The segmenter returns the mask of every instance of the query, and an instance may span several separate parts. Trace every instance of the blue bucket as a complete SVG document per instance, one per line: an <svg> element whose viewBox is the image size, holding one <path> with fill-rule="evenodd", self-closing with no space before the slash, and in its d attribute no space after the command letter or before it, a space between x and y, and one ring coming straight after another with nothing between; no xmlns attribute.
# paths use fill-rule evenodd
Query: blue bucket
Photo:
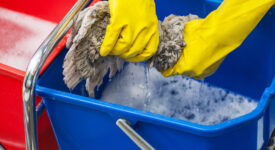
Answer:
<svg viewBox="0 0 275 150"><path fill-rule="evenodd" d="M138 133L156 149L165 150L183 149L188 150L253 150L264 149L272 132L275 127L275 98L271 96L275 94L275 8L272 8L246 40L238 49L229 55L215 74L205 80L209 84L233 91L259 101L257 108L250 113L243 116L214 125L206 126L147 112L142 111L132 108L89 98L84 87L84 81L72 91L67 88L63 80L62 67L64 57L68 50L65 48L56 58L40 78L36 88L36 94L42 97L50 118L60 149L68 150L73 149L93 149L97 150L116 149L134 150L139 148L115 125L118 118L124 118L130 121L132 128ZM185 15L190 13L197 14L201 17L205 17L209 12L217 8L220 2L211 0L207 1L199 0L172 0L168 2L163 0L156 0L157 16L162 20L166 16L170 14ZM99 97L100 93L99 91L96 96ZM106 80L103 84L108 84Z"/></svg>

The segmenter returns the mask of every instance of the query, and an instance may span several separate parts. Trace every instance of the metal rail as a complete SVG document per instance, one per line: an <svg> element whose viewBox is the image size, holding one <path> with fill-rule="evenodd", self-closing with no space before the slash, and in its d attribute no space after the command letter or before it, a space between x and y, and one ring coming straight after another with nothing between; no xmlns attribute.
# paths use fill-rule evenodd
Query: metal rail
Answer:
<svg viewBox="0 0 275 150"><path fill-rule="evenodd" d="M153 147L143 138L131 127L129 122L125 119L124 119L121 118L116 121L116 125L133 141L141 150L155 150L155 148Z"/></svg>
<svg viewBox="0 0 275 150"><path fill-rule="evenodd" d="M37 137L37 117L35 105L35 87L41 68L48 57L55 47L68 31L72 25L71 21L77 13L85 7L92 0L78 0L72 8L50 34L37 50L33 56L28 66L25 76L23 84L23 100L24 122L25 128L26 150L38 150Z"/></svg>
<svg viewBox="0 0 275 150"><path fill-rule="evenodd" d="M75 15L93 0L78 0L72 8L55 28L37 50L33 56L28 66L23 83L23 93L22 91L23 98L23 102L24 122L25 128L26 150L38 150L37 137L37 119L42 112L44 106L41 103L36 110L35 101L35 88L40 71L44 63L53 50L59 42L65 35L72 26L71 22ZM121 130L139 147L143 150L153 150L155 149L136 132L132 129L127 120L123 119L119 119L116 123Z"/></svg>

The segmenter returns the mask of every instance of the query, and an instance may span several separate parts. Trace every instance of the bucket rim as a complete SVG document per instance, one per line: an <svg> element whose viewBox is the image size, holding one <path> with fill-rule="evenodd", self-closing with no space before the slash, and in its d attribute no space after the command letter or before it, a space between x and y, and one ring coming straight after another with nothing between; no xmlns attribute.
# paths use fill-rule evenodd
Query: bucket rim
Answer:
<svg viewBox="0 0 275 150"><path fill-rule="evenodd" d="M116 119L121 118L129 119L131 123L140 121L148 123L162 126L175 129L194 134L201 136L217 136L253 122L258 121L263 115L269 104L271 100L271 95L275 93L275 76L271 86L265 89L260 99L256 108L249 113L221 123L212 125L203 125L187 121L166 116L140 110L126 106L111 103L103 101L88 97L82 96L76 94L64 92L59 90L52 89L38 85L36 85L36 94L42 97L44 101L50 100L75 105L89 109L95 109L109 114Z"/></svg>

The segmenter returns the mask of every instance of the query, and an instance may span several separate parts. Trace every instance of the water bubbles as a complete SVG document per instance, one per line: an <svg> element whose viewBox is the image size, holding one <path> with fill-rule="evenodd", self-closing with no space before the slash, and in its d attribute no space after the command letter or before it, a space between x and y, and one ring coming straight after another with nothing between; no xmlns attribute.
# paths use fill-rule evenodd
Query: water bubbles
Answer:
<svg viewBox="0 0 275 150"><path fill-rule="evenodd" d="M23 71L27 68L28 63L36 50L43 41L56 25L56 24L51 22L20 13L13 11L0 7L0 37L1 35L0 42L0 62L9 66L19 69Z"/></svg>
<svg viewBox="0 0 275 150"><path fill-rule="evenodd" d="M145 69L143 64L128 64L121 73L120 73L108 83L102 95L102 100L135 108L146 111L193 122L206 125L215 124L247 114L257 107L257 103L253 100L248 98L220 88L211 86L203 81L198 81L187 77L177 76L166 78L153 68L149 70ZM117 85L121 85L118 88Z"/></svg>

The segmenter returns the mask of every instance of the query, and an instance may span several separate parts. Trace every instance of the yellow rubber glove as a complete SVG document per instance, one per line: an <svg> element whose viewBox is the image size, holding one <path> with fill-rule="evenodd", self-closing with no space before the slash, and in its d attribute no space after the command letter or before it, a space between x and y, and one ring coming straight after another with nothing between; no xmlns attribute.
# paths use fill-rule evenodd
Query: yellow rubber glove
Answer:
<svg viewBox="0 0 275 150"><path fill-rule="evenodd" d="M165 76L178 75L184 75L196 78L201 79L214 73L223 61L228 54L241 45L241 44L249 34L256 26L269 9L275 4L275 0L224 0L222 4L214 11L209 14L205 19L200 19L191 21L186 24L184 30L184 38L187 44L183 51L183 53L177 63L174 67L164 71L161 73Z"/></svg>
<svg viewBox="0 0 275 150"><path fill-rule="evenodd" d="M157 50L159 39L158 24L158 20L156 14L155 5L154 0L109 0L110 10L110 23L107 27L106 34L103 42L101 46L100 53L102 56L111 55L115 55L126 59L126 61L130 61L134 62L143 61L149 59Z"/></svg>

